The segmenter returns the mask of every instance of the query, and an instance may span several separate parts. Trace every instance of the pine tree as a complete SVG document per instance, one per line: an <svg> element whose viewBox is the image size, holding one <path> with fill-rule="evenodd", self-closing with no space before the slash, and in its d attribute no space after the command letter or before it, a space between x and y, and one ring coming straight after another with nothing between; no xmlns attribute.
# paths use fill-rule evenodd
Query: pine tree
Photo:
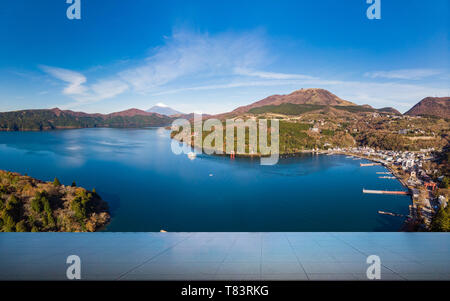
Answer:
<svg viewBox="0 0 450 301"><path fill-rule="evenodd" d="M20 221L20 222L16 224L16 232L27 232L28 230L24 220Z"/></svg>
<svg viewBox="0 0 450 301"><path fill-rule="evenodd" d="M434 217L431 224L431 229L432 231L441 232L449 232L450 230L450 225L449 210L447 210L443 207L441 207Z"/></svg>
<svg viewBox="0 0 450 301"><path fill-rule="evenodd" d="M59 179L55 177L54 180L53 185L56 186L60 186L61 184L59 180L57 180Z"/></svg>

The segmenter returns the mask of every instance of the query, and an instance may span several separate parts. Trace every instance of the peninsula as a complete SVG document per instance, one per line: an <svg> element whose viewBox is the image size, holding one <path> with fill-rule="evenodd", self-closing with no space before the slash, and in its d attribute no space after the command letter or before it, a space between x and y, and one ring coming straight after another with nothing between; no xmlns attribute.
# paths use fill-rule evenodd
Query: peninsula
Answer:
<svg viewBox="0 0 450 301"><path fill-rule="evenodd" d="M108 206L95 191L90 191L76 186L75 182L70 186L62 185L57 178L52 182L44 182L25 175L0 170L0 232L94 232L108 223L110 219L110 215L108 211Z"/></svg>

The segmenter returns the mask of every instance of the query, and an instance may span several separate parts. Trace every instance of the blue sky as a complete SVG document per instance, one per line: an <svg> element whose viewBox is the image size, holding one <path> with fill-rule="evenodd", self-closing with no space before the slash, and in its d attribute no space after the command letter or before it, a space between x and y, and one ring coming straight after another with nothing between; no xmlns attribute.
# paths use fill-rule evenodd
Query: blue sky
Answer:
<svg viewBox="0 0 450 301"><path fill-rule="evenodd" d="M370 20L366 18L367 0L329 1L279 1L249 0L207 1L81 0L81 20L67 20L65 0L2 0L0 7L0 111L57 107L79 111L107 113L132 108L147 109L159 102L185 112L221 113L258 100L273 94L285 94L301 88L324 88L347 100L376 107L392 106L403 112L426 96L448 96L450 92L449 33L449 0L423 1L415 0L403 1L381 0L381 20Z"/></svg>

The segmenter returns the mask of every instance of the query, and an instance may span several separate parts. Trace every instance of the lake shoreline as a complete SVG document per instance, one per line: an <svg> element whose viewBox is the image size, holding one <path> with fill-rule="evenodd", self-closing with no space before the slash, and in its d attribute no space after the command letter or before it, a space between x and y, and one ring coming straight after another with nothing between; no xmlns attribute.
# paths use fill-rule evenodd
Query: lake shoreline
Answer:
<svg viewBox="0 0 450 301"><path fill-rule="evenodd" d="M316 150L313 149L309 150L303 150L299 152L293 153L283 153L278 156L282 159L291 158L295 158L300 157L306 154L315 155L334 155L349 156L367 160L379 164L387 169L403 187L407 189L410 195L412 195L412 192L413 187L411 187L404 181L402 177L391 165L387 164L381 160L367 156L362 154L345 151L327 150ZM415 211L413 209L410 204L409 208L409 216L414 217L414 218L406 218L403 224L399 230L405 232L412 228L415 221ZM256 158L269 157L259 154L246 154L248 153L241 154L237 153L233 155L236 158L252 159ZM220 154L213 153L206 155L226 157L231 155L226 153ZM412 205L414 205L414 201L412 196L410 198ZM192 142L191 148L198 150L199 148L194 147Z"/></svg>
<svg viewBox="0 0 450 301"><path fill-rule="evenodd" d="M235 231L253 232L288 231L398 231L404 219L380 216L378 210L408 214L405 205L406 198L391 196L362 195L361 188L365 186L376 189L400 190L400 182L379 180L374 171L385 171L385 168L359 168L359 161L346 159L341 156L313 156L328 151L306 150L293 154L282 154L279 164L275 166L260 166L258 160L219 158L213 160L214 155L189 158L185 154L177 155L171 151L171 142L167 131L160 131L157 127L150 131L134 129L130 132L119 129L94 130L84 129L65 131L44 132L29 134L4 134L4 147L0 148L0 155L5 154L0 161L1 168L31 174L34 178L50 180L56 175L65 183L71 183L75 177L82 187L95 187L110 206L112 214L111 223L97 231L159 231L163 229L171 232L182 231L207 231L212 232Z"/></svg>

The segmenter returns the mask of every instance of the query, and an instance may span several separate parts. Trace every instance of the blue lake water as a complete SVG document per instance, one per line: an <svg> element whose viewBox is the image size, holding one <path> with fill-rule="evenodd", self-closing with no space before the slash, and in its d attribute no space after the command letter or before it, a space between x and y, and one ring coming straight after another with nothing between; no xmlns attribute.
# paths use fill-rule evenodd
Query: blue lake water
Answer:
<svg viewBox="0 0 450 301"><path fill-rule="evenodd" d="M258 159L234 159L202 155L191 161L186 155L176 155L171 152L169 131L162 129L85 129L39 132L0 132L0 169L14 171L52 182L55 176L64 184L69 185L74 181L80 186L90 189L94 188L110 206L113 219L105 231L158 231L162 229L171 231L398 231L403 223L402 218L377 214L377 210L408 214L408 205L412 203L408 196L362 194L362 189L405 190L397 180L379 179L378 171L387 171L383 166L360 167L359 163L366 160L354 160L338 155L308 155L280 160L278 164L271 166L261 166Z"/></svg>

